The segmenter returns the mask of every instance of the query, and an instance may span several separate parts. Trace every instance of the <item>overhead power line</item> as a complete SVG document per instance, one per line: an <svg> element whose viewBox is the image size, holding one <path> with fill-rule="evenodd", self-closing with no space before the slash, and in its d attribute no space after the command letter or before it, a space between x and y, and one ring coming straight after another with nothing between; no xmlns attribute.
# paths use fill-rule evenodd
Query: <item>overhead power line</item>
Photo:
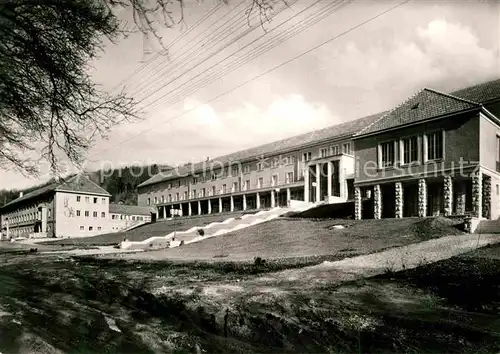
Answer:
<svg viewBox="0 0 500 354"><path fill-rule="evenodd" d="M163 124L170 122L194 111L205 105L214 101L270 73L320 48L357 29L387 14L409 2L411 0L404 0L396 5L373 16L355 26L352 27L338 34L333 36L317 45L295 56L288 60L283 62L252 78L206 101L198 106L191 109L187 110L180 114L165 120ZM158 129L156 125L155 127L142 131L130 138L126 139L121 142L99 152L97 153L101 154L132 140L154 129ZM96 162L99 160L89 160L92 162Z"/></svg>
<svg viewBox="0 0 500 354"><path fill-rule="evenodd" d="M177 102L183 97L187 96L206 86L215 80L224 76L266 53L283 43L292 37L301 33L306 29L330 16L334 13L339 11L355 0L338 0L335 2L331 3L305 18L284 31L277 33L275 37L260 45L253 48L250 46L262 38L262 36L221 60L189 80L166 93L162 96L144 107L142 109L149 107L154 108L163 103L160 99L167 96L175 91L186 87L168 100L166 101L167 107ZM215 70L219 64L229 60L233 60L228 65L224 66L219 70ZM249 49L245 56L235 55L246 49ZM200 77L202 78L188 87L189 83L194 81ZM287 22L284 22L273 29L278 28Z"/></svg>

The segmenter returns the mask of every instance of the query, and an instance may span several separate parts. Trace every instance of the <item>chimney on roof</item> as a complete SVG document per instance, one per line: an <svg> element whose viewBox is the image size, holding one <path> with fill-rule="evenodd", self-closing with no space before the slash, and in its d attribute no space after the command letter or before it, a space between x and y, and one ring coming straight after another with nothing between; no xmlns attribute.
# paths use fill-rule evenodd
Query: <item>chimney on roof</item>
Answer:
<svg viewBox="0 0 500 354"><path fill-rule="evenodd" d="M20 191L19 194L19 198L23 197L23 191Z"/></svg>

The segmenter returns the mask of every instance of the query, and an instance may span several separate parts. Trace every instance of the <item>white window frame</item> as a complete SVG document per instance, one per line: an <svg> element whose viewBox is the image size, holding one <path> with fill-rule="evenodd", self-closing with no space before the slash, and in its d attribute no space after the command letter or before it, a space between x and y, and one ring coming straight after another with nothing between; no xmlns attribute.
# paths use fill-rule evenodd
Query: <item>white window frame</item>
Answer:
<svg viewBox="0 0 500 354"><path fill-rule="evenodd" d="M417 135L411 135L413 136L409 136L401 138L399 142L400 147L399 152L399 160L401 165L408 165L421 162L420 161L421 153L421 140L419 136ZM409 161L405 161L405 141L411 141L411 139L416 139L416 159L414 160ZM409 155L412 151L411 147L411 143L410 146L410 150Z"/></svg>
<svg viewBox="0 0 500 354"><path fill-rule="evenodd" d="M319 154L321 158L328 157L329 155L329 148L324 147L319 149Z"/></svg>
<svg viewBox="0 0 500 354"><path fill-rule="evenodd" d="M257 187L259 188L263 188L264 180L264 178L263 177L259 177L257 180Z"/></svg>
<svg viewBox="0 0 500 354"><path fill-rule="evenodd" d="M386 141L379 143L378 148L378 165L379 169L392 168L395 166L397 157L397 147L396 149L397 141L395 140L388 140L390 141ZM393 149L393 153L392 164L383 164L383 152L384 154L383 147L384 145L390 146L392 143Z"/></svg>
<svg viewBox="0 0 500 354"><path fill-rule="evenodd" d="M339 146L338 144L336 145L332 145L331 148L331 152L332 156L340 155L339 154Z"/></svg>
<svg viewBox="0 0 500 354"><path fill-rule="evenodd" d="M347 142L342 144L342 153L348 155L352 155L352 149L351 142ZM346 150L346 145L349 148L347 149ZM345 151L348 150L348 152Z"/></svg>
<svg viewBox="0 0 500 354"><path fill-rule="evenodd" d="M423 137L424 143L424 162L437 161L444 160L445 158L445 130L437 130L426 133ZM441 134L441 157L434 158L430 159L429 156L429 137L435 134Z"/></svg>
<svg viewBox="0 0 500 354"><path fill-rule="evenodd" d="M292 171L286 173L286 177L284 178L286 178L285 183L288 184L293 183L294 179L294 172Z"/></svg>
<svg viewBox="0 0 500 354"><path fill-rule="evenodd" d="M271 177L271 186L274 186L272 187L279 185L279 175L277 174L273 174Z"/></svg>

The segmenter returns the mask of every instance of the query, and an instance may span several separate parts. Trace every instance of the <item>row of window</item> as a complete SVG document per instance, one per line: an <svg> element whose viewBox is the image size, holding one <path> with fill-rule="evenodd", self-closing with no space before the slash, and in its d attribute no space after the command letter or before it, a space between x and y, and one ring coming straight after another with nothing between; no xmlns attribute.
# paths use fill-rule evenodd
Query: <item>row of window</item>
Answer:
<svg viewBox="0 0 500 354"><path fill-rule="evenodd" d="M352 154L351 144L352 143L348 142L341 145L342 150L340 150L340 146L339 145L335 145L328 147L324 148L320 148L319 152L319 156L322 158L332 156L338 155L342 152L344 154L348 154L348 155ZM311 154L310 151L306 157L304 153L304 157L303 160L308 162L311 158Z"/></svg>
<svg viewBox="0 0 500 354"><path fill-rule="evenodd" d="M113 214L112 216L112 220L123 220L130 219L133 221L144 221L145 217L141 216L137 216L133 215L132 216L128 215L119 215Z"/></svg>
<svg viewBox="0 0 500 354"><path fill-rule="evenodd" d="M88 231L94 231L94 227L92 226L88 226ZM85 226L80 226L80 231L84 231L85 230ZM102 230L101 226L98 226L97 229L97 231L101 231Z"/></svg>
<svg viewBox="0 0 500 354"><path fill-rule="evenodd" d="M93 204L98 204L99 198L97 197L92 197L92 200ZM85 203L90 203L91 201L91 197L87 196L85 196ZM76 199L77 202L81 202L82 198L82 196L78 195L77 194ZM106 204L106 198L101 198L101 202L102 204Z"/></svg>
<svg viewBox="0 0 500 354"><path fill-rule="evenodd" d="M84 215L85 217L89 217L90 215L90 211L84 211ZM76 215L77 217L81 216L81 210L76 210ZM98 217L98 212L96 211L94 211L92 215L94 217ZM101 212L101 218L105 218L106 217L106 213L105 212Z"/></svg>
<svg viewBox="0 0 500 354"><path fill-rule="evenodd" d="M169 194L167 200L164 195L161 197L161 201L156 197L154 197L154 204L169 202L173 202L182 200L186 200L190 198L201 198L209 196L213 196L217 195L216 186L211 186L211 193L207 193L207 188L201 188L199 192L194 188L189 196L188 191L184 191L182 198L179 193L174 194L176 195ZM294 172L287 172L285 176L285 184L289 184L294 182ZM271 179L270 186L279 186L278 174L274 174ZM251 189L250 180L244 180L241 191L247 191ZM259 177L256 184L256 188L261 188L265 187L264 177ZM238 182L233 182L231 190L232 193L240 191L239 189ZM228 193L227 186L226 184L223 184L218 194L224 194ZM147 203L149 206L151 203L151 198L148 198Z"/></svg>
<svg viewBox="0 0 500 354"><path fill-rule="evenodd" d="M423 160L426 161L438 160L444 157L444 131L439 131L423 135L422 137L414 136L405 138L398 140L394 140L382 143L379 146L379 167L384 168L394 166L397 161L396 152L398 148L400 152L399 161L402 165L420 162L422 155L421 151L423 151Z"/></svg>

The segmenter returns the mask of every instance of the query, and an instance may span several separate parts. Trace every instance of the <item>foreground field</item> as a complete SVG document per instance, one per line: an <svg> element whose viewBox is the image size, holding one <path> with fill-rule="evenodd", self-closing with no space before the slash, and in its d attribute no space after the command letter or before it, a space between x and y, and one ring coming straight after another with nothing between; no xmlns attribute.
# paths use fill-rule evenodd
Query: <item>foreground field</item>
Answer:
<svg viewBox="0 0 500 354"><path fill-rule="evenodd" d="M266 259L277 259L303 257L321 257L325 259L338 259L338 254L343 257L369 253L391 247L396 247L447 235L454 235L463 234L457 227L460 222L442 218L431 218L423 219L413 218L397 219L349 221L343 220L324 220L285 218L281 218L233 232L176 248L149 252L108 256L142 260L164 260L243 261L251 260L255 257L260 257ZM340 229L334 227L340 225L346 228Z"/></svg>
<svg viewBox="0 0 500 354"><path fill-rule="evenodd" d="M492 246L486 249L415 269L396 273L388 270L378 277L347 282L315 283L303 278L293 290L285 284L275 281L257 289L248 286L245 296L222 297L215 289L234 289L243 284L254 284L263 277L270 277L270 272L291 266L270 261L263 264L243 263L205 263L139 262L61 257L6 251L1 258L0 281L0 353L34 353L83 352L87 353L240 352L392 352L422 353L461 352L465 353L496 352L500 350L499 324L500 290L500 246ZM334 271L331 279L339 277ZM304 265L296 262L295 268Z"/></svg>

